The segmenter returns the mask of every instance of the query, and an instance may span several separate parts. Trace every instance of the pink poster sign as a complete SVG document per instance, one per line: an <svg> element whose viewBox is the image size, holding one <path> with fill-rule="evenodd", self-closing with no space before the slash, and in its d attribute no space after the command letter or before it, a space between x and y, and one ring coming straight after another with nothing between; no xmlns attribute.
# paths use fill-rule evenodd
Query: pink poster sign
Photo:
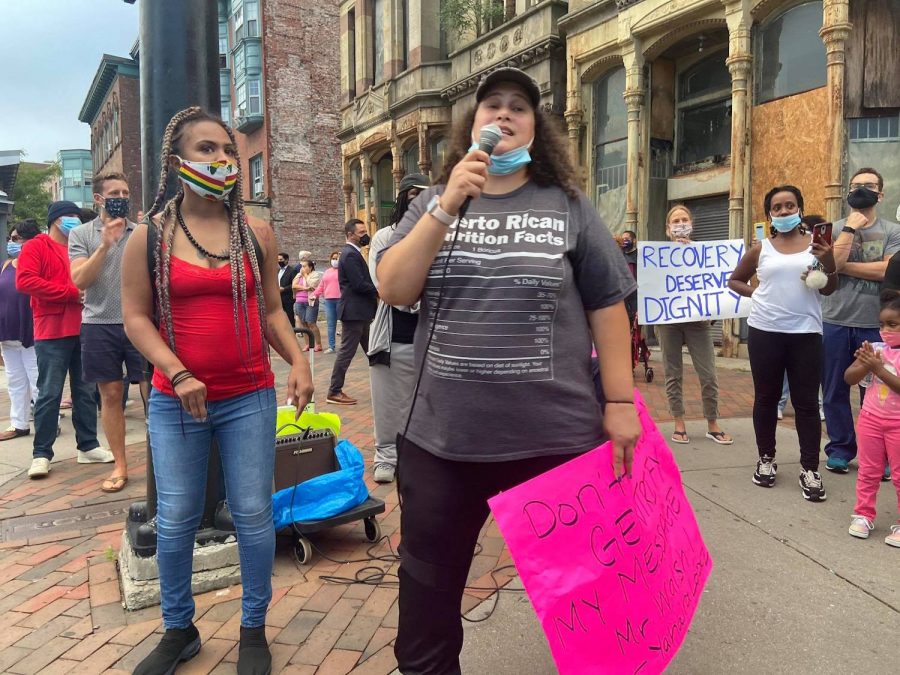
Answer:
<svg viewBox="0 0 900 675"><path fill-rule="evenodd" d="M713 564L683 489L680 474L671 452L636 391L643 432L636 449L631 477L615 479L609 443L491 499L490 506L512 554L515 564L545 633L561 675L662 673L684 640Z"/></svg>

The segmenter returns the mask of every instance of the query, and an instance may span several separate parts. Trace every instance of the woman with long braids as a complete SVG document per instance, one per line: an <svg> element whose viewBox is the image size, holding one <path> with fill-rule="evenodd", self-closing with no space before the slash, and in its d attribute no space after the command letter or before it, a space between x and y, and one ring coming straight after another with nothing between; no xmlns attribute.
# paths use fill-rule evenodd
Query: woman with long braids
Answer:
<svg viewBox="0 0 900 675"><path fill-rule="evenodd" d="M194 106L177 113L166 127L161 154L162 164L158 193L145 221L130 238L124 256L122 287L124 323L129 339L155 367L149 406L149 434L158 497L157 542L164 634L160 643L134 671L141 675L169 673L200 650L200 637L192 621L191 573L194 538L202 514L209 447L214 436L219 443L228 501L236 525L243 590L238 672L244 674L270 673L271 659L264 632L265 613L271 597L274 536L271 505L276 409L274 379L268 355L269 344L291 365L287 391L300 413L313 392L310 370L281 305L277 276L275 239L269 227L244 215L240 164L233 132L218 118ZM163 205L167 187L176 176L181 181L176 196Z"/></svg>
<svg viewBox="0 0 900 675"><path fill-rule="evenodd" d="M522 70L506 67L491 72L475 89L477 107L455 124L449 156L438 186L426 190L408 207L376 269L382 299L395 307L421 302L419 326L415 336L416 371L422 374L405 437L398 441L398 484L402 501L399 624L395 650L401 673L460 673L459 656L463 641L460 602L478 536L489 511L487 499L600 445L606 437L612 441L616 474L630 473L631 456L641 429L633 399L629 324L624 301L636 285L612 236L577 185L576 173L565 151L566 141L540 106L539 85ZM482 127L496 123L503 134L490 156L477 148ZM606 404L602 411L594 393L590 358L592 342L596 346ZM463 219L457 218L469 198L472 205Z"/></svg>

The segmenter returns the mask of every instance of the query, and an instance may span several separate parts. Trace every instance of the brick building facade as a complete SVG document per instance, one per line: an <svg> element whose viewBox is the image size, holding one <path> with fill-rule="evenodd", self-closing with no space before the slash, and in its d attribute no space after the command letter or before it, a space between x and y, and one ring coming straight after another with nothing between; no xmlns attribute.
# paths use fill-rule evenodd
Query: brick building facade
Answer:
<svg viewBox="0 0 900 675"><path fill-rule="evenodd" d="M222 117L235 128L244 179L244 194L248 212L272 223L281 249L295 262L298 250L310 250L317 261L327 260L331 250L344 243L340 151L336 138L339 125L339 11L337 3L322 3L311 0L219 0L220 35L219 39Z"/></svg>
<svg viewBox="0 0 900 675"><path fill-rule="evenodd" d="M94 175L116 172L124 173L128 179L131 196L131 206L130 217L135 220L142 204L142 190L139 69L135 59L112 56L104 54L79 115L79 120L91 126L91 153Z"/></svg>

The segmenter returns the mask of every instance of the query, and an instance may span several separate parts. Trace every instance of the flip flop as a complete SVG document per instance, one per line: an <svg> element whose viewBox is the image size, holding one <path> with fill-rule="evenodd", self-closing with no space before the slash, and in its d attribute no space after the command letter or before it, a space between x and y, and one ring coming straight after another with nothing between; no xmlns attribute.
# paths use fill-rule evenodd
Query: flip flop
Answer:
<svg viewBox="0 0 900 675"><path fill-rule="evenodd" d="M725 432L719 431L717 432L706 432L706 438L712 440L716 443L722 445L730 445L734 443L734 438L726 438Z"/></svg>
<svg viewBox="0 0 900 675"><path fill-rule="evenodd" d="M101 486L101 491L108 493L120 492L128 483L128 476L114 476L104 480Z"/></svg>
<svg viewBox="0 0 900 675"><path fill-rule="evenodd" d="M686 431L679 431L677 430L673 432L671 439L673 442L681 444L687 444L691 442L688 436Z"/></svg>

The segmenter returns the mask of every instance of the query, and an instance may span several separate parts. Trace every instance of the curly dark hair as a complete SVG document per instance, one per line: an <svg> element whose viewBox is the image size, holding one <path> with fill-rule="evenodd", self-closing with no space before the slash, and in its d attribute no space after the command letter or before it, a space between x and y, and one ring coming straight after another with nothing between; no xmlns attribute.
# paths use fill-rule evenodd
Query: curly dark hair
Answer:
<svg viewBox="0 0 900 675"><path fill-rule="evenodd" d="M900 291L893 289L884 289L880 295L880 310L889 309L895 311L900 312Z"/></svg>
<svg viewBox="0 0 900 675"><path fill-rule="evenodd" d="M578 184L578 175L569 155L567 137L563 134L558 121L540 109L535 109L535 137L530 150L532 161L528 167L529 178L539 186L558 186L571 198L576 199L579 193ZM472 142L471 137L477 107L473 107L452 129L449 141L448 153L441 174L436 182L446 185L455 166L468 152Z"/></svg>

